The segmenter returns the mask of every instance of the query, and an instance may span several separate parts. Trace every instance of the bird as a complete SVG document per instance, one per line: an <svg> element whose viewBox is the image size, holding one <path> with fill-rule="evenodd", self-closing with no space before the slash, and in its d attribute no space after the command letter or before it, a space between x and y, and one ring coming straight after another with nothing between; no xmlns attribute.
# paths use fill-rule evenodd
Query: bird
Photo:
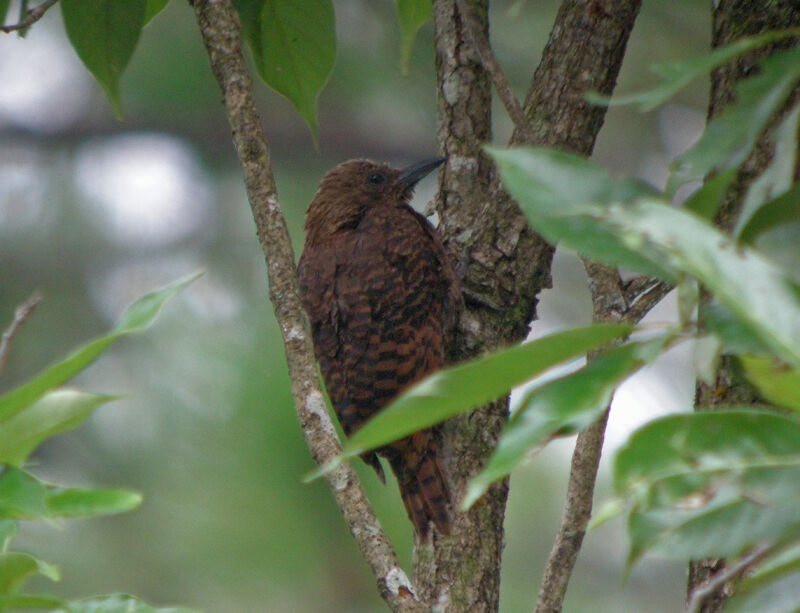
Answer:
<svg viewBox="0 0 800 613"><path fill-rule="evenodd" d="M311 325L315 353L330 401L346 436L351 435L407 388L442 367L451 349L463 300L457 276L435 227L409 205L416 183L441 165L446 158L435 158L400 169L361 158L343 162L325 174L305 216L306 241L298 266L300 296ZM424 429L360 457L386 482L379 456L386 459L397 479L403 504L417 534L427 540L432 523L440 534L448 535L451 527L450 495L443 467L437 429Z"/></svg>

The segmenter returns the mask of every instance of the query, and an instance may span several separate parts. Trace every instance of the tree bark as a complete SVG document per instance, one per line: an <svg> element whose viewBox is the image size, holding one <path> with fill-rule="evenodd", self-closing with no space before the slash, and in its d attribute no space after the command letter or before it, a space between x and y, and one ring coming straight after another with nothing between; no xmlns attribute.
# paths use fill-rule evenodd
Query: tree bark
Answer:
<svg viewBox="0 0 800 613"><path fill-rule="evenodd" d="M440 176L440 189L436 205L444 241L458 266L467 298L467 310L462 318L460 343L454 359L463 360L492 348L523 340L535 315L538 291L550 286L551 247L529 227L519 209L502 188L493 166L480 147L491 139L490 83L454 0L438 0L433 4L439 93L439 142L449 161ZM588 156L605 117L605 108L591 106L582 99L588 89L611 94L641 0L621 3L608 0L565 0L523 106L535 138L516 130L511 144L555 146ZM499 603L499 581L508 480L497 482L473 508L457 517L451 536L428 546L418 543L415 549L414 582L423 601L442 611L497 611ZM468 480L482 468L495 446L508 412L507 398L444 424L445 461L456 503L462 498ZM466 4L479 28L488 36L487 0L469 0Z"/></svg>
<svg viewBox="0 0 800 613"><path fill-rule="evenodd" d="M194 9L212 69L222 92L222 100L232 132L232 138L243 172L245 185L261 247L264 252L270 288L270 296L283 337L296 411L311 453L318 465L323 466L340 454L341 448L321 391L307 317L300 303L293 248L279 201L271 163L270 152L255 105L252 82L241 49L240 22L231 0L195 0ZM344 464L325 475L334 497L363 556L374 574L379 592L393 611L416 612L423 610L405 573L400 566L390 541L383 531L352 466Z"/></svg>
<svg viewBox="0 0 800 613"><path fill-rule="evenodd" d="M490 107L491 101L490 81L467 37L464 25L454 0L445 0L434 3L436 61L439 89L439 141L448 161L440 175L440 188L436 205L445 242L461 275L470 259L483 257L470 248L476 244L470 237L480 225L488 225L496 218L488 199L491 163L481 150L483 144L491 141ZM442 611L497 611L499 604L500 581L499 570L503 539L503 522L508 486L504 482L494 485L484 498L466 513L456 512L450 536L429 545L418 542L415 548L414 580L422 600ZM449 475L454 506L462 499L466 484L494 448L507 410L506 401L451 420L443 426L445 472ZM465 312L460 328L458 358L477 354L477 345L486 341L478 329L482 322L473 307ZM487 0L476 0L468 3L477 23L488 31ZM461 283L469 290L484 293L482 285L465 277ZM496 280L488 270L485 280L490 284Z"/></svg>
<svg viewBox="0 0 800 613"><path fill-rule="evenodd" d="M743 37L758 34L762 32L800 26L800 5L794 0L779 0L767 3L755 3L748 0L720 0L714 4L712 22L712 47L719 47ZM778 113L770 122L750 156L745 162L723 201L715 221L720 228L729 233L733 230L740 214L745 195L755 179L762 173L772 159L773 147L768 136L773 127L781 120L783 113ZM763 404L757 390L746 381L736 367L736 361L730 356L723 356L713 384L697 383L695 405L697 410L711 410L719 406ZM735 87L739 81L753 75L758 63L776 50L798 44L796 39L787 39L742 56L712 73L708 120L717 117L736 97ZM727 568L725 560L715 558L690 562L687 586L687 601L698 587L702 587ZM740 576L736 575L722 583L705 596L698 610L704 613L720 613L733 593ZM800 99L800 88L796 88L785 108L789 108Z"/></svg>

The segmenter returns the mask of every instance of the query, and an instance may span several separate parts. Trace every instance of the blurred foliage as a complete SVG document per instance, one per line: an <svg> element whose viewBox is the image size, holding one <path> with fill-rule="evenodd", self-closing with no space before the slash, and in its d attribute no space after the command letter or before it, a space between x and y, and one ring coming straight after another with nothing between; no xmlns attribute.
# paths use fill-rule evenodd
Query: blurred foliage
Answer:
<svg viewBox="0 0 800 613"><path fill-rule="evenodd" d="M268 305L264 270L219 99L196 25L186 3L172 2L144 27L120 84L126 122L116 123L99 89L81 80L80 66L72 66L71 86L86 96L68 119L41 129L18 118L26 106L42 114L67 105L67 92L47 89L32 103L19 93L17 103L0 107L0 172L5 185L21 185L0 195L0 321L36 287L45 292L45 301L18 335L1 388L7 391L88 336L100 334L121 305L151 286L202 267L208 273L161 320L158 335L122 341L77 379L82 387L128 396L93 415L82 429L46 442L35 455L37 473L48 481L86 484L125 483L147 494L141 509L133 514L88 522L24 527L16 541L47 559L70 559L60 585L34 578L28 583L67 597L128 590L152 602L179 602L209 611L367 611L383 606L324 484L301 485L300 478L313 466L294 417L280 338ZM375 157L398 165L430 155L435 150L436 98L431 25L422 25L410 53L408 78L397 67L403 37L393 2L334 1L338 44L336 63L319 100L319 153L315 152L303 121L285 98L263 87L258 95L283 203L296 244L301 244L302 214L324 170L347 157ZM210 194L210 211L204 213L198 199L189 199L172 219L151 211L157 224L180 225L188 218L202 221L177 239L155 241L148 238L147 217L124 221L132 239L121 240L76 177L77 160L90 147L142 131L179 144L191 155ZM546 451L534 465L515 474L509 516L502 610L527 610L532 596L531 577L537 577L556 526L567 463L562 453ZM681 606L682 566L645 562L624 587L617 582L624 560L618 527L610 524L589 536L567 604L569 610L673 610ZM701 83L678 94L666 111L643 116L626 108L611 109L594 156L606 167L661 184L666 176L666 163L696 135L675 127L674 115L702 122L707 87ZM644 2L620 80L620 89L642 89L652 82L646 68L654 62L701 54L708 45L708 3L686 0L677 11L673 2ZM491 12L493 45L519 96L524 93L551 26L558 2L496 2ZM34 45L54 43L66 59L72 58L57 9L52 11L23 39L0 38L0 62L9 83L44 83L48 75L31 70ZM411 533L393 484L383 488L372 475L362 471L372 501L406 563L410 558ZM498 111L494 127L498 144L511 132L506 118ZM558 285L569 306L583 287ZM31 56L11 61L12 46ZM564 326L563 310L550 324ZM595 590L602 588L606 601L598 603ZM159 8L148 1L148 16ZM150 210L143 199L135 210Z"/></svg>
<svg viewBox="0 0 800 613"><path fill-rule="evenodd" d="M402 72L405 76L409 75L411 55L418 30L432 18L432 0L395 0L402 37L400 57L400 65Z"/></svg>
<svg viewBox="0 0 800 613"><path fill-rule="evenodd" d="M614 475L616 488L631 498L633 509L629 516L630 564L646 552L655 552L663 556L679 560L713 557L735 557L757 546L764 547L794 542L800 518L798 479L800 475L800 421L749 407L731 407L726 409L671 416L655 421L637 431L616 457Z"/></svg>
<svg viewBox="0 0 800 613"><path fill-rule="evenodd" d="M35 449L51 436L79 426L98 406L114 398L58 387L93 362L119 338L129 333L143 330L151 325L164 302L195 279L197 275L142 297L128 309L119 324L111 332L88 343L25 383L0 396L0 527L0 610L30 609L67 611L73 613L144 611L158 613L154 609L132 597L102 597L69 602L53 596L20 592L23 586L33 574L57 581L61 578L57 568L28 554L10 550L10 544L19 531L19 521L44 520L52 522L66 518L92 517L123 512L138 507L142 499L140 494L128 491L66 488L49 485L21 468ZM13 333L26 320L22 315L15 319L16 326L4 334L3 357L7 357Z"/></svg>

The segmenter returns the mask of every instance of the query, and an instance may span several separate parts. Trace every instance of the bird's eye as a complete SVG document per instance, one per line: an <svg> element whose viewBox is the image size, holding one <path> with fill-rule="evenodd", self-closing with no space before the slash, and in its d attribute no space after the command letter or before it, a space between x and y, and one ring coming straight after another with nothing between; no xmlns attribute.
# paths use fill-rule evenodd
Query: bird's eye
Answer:
<svg viewBox="0 0 800 613"><path fill-rule="evenodd" d="M386 183L387 179L386 175L379 173L372 173L367 177L367 182L372 185L380 185Z"/></svg>

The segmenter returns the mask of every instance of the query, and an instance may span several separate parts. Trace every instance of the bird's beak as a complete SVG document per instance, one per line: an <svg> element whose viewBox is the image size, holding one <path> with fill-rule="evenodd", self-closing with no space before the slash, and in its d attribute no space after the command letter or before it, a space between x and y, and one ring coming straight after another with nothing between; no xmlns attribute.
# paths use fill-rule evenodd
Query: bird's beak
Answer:
<svg viewBox="0 0 800 613"><path fill-rule="evenodd" d="M402 169L397 182L407 187L412 187L423 178L446 161L447 158L443 157L423 161L409 166Z"/></svg>

